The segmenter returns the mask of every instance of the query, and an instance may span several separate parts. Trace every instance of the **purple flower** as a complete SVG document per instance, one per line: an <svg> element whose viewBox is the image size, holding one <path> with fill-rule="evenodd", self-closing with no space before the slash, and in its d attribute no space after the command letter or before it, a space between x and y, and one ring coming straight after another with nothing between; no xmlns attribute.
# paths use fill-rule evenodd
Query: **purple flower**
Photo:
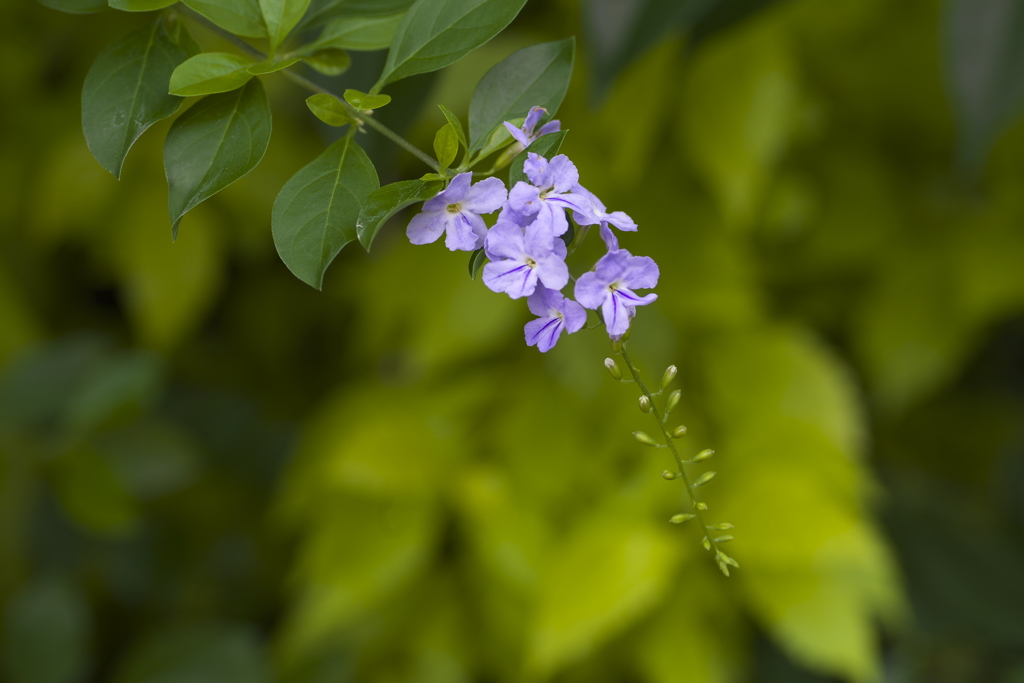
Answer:
<svg viewBox="0 0 1024 683"><path fill-rule="evenodd" d="M499 220L486 236L485 252L491 262L484 266L483 281L492 291L508 293L513 300L534 293L538 280L548 288L560 290L568 283L569 275L565 262L566 248L563 242L554 238L543 224L536 222L524 229L513 223Z"/></svg>
<svg viewBox="0 0 1024 683"><path fill-rule="evenodd" d="M524 217L541 214L546 217L545 223L551 226L553 236L560 236L568 230L568 223L564 212L566 208L585 215L589 210L589 201L584 195L576 194L572 191L578 184L579 176L576 168L565 155L557 155L550 161L534 153L528 153L528 158L524 165L524 171L532 184L520 181L511 190L508 197L508 206L510 210Z"/></svg>
<svg viewBox="0 0 1024 683"><path fill-rule="evenodd" d="M419 245L436 241L442 232L446 233L446 246L451 250L473 251L482 247L487 233L487 228L480 214L490 213L500 208L508 196L504 184L500 179L492 177L481 181L471 187L472 172L466 172L455 176L447 188L431 199L424 203L422 212L413 217L407 228L407 235L412 243Z"/></svg>
<svg viewBox="0 0 1024 683"><path fill-rule="evenodd" d="M605 242L609 251L619 250L618 239L611 230L609 224L614 226L623 231L637 231L637 225L628 215L620 211L607 213L605 205L593 193L577 184L573 189L574 193L585 197L589 205L589 212L574 212L573 216L576 223L582 226L600 224L600 236Z"/></svg>
<svg viewBox="0 0 1024 683"><path fill-rule="evenodd" d="M523 148L527 147L535 140L539 137L552 132L556 132L560 130L560 122L557 120L550 121L543 126L535 134L534 129L542 117L547 114L547 110L541 107L534 106L530 111L527 116L521 129L508 122L503 123L510 133Z"/></svg>
<svg viewBox="0 0 1024 683"><path fill-rule="evenodd" d="M540 352L547 352L555 345L563 329L571 334L582 328L586 321L586 312L580 304L565 297L558 291L539 286L527 300L530 311L539 317L525 325L524 329L527 346L536 346Z"/></svg>
<svg viewBox="0 0 1024 683"><path fill-rule="evenodd" d="M602 308L602 315L609 335L615 339L627 331L636 306L647 305L656 299L657 295L652 293L640 298L632 289L649 289L656 286L660 274L657 264L649 257L635 257L625 250L610 251L596 263L595 270L582 275L575 284L575 299L587 309Z"/></svg>

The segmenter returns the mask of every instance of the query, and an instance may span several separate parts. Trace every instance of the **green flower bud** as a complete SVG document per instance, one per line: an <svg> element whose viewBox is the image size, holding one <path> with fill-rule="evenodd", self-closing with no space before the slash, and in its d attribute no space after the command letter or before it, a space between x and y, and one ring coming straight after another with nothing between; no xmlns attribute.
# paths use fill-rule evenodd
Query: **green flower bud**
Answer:
<svg viewBox="0 0 1024 683"><path fill-rule="evenodd" d="M728 565L719 559L717 562L718 567L725 577L730 577L730 571Z"/></svg>
<svg viewBox="0 0 1024 683"><path fill-rule="evenodd" d="M704 550L709 550L711 549L711 545L709 540L707 536L704 536L701 542L701 545L706 549Z"/></svg>
<svg viewBox="0 0 1024 683"><path fill-rule="evenodd" d="M651 409L651 402L649 398L645 395L639 397L638 402L640 410L644 413L649 413Z"/></svg>
<svg viewBox="0 0 1024 683"><path fill-rule="evenodd" d="M679 513L671 517L669 521L674 524L680 524L693 519L695 515L688 513Z"/></svg>
<svg viewBox="0 0 1024 683"><path fill-rule="evenodd" d="M672 434L673 438L680 438L686 434L687 430L686 425L679 425L673 430Z"/></svg>
<svg viewBox="0 0 1024 683"><path fill-rule="evenodd" d="M624 337L620 337L611 339L611 348L614 353L621 353L622 347L624 341Z"/></svg>
<svg viewBox="0 0 1024 683"><path fill-rule="evenodd" d="M611 358L606 358L604 361L604 365L613 378L617 380L622 380L622 374L615 361Z"/></svg>
<svg viewBox="0 0 1024 683"><path fill-rule="evenodd" d="M740 566L737 561L720 550L718 550L716 554L716 559L720 562L731 566L737 568Z"/></svg>
<svg viewBox="0 0 1024 683"><path fill-rule="evenodd" d="M662 378L661 382L661 386L664 390L675 378L677 374L677 367L674 365L670 365L665 371Z"/></svg>
<svg viewBox="0 0 1024 683"><path fill-rule="evenodd" d="M706 449L697 454L692 460L692 462L698 462L709 459L714 455L715 451L711 449Z"/></svg>
<svg viewBox="0 0 1024 683"><path fill-rule="evenodd" d="M672 472L668 470L662 472L662 477L667 480L673 480L677 478L677 474Z"/></svg>
<svg viewBox="0 0 1024 683"><path fill-rule="evenodd" d="M706 503L704 502L698 502L695 506L697 510L702 511L707 511L708 507Z"/></svg>
<svg viewBox="0 0 1024 683"><path fill-rule="evenodd" d="M734 539L734 536L730 535L725 535L714 538L714 543L723 543L728 542Z"/></svg>
<svg viewBox="0 0 1024 683"><path fill-rule="evenodd" d="M713 471L709 471L700 476L697 480L693 483L691 488L697 488L702 486L706 484L712 480L717 473Z"/></svg>
<svg viewBox="0 0 1024 683"><path fill-rule="evenodd" d="M634 438L639 442L645 445L652 446L657 446L658 444L654 439L644 432L640 431L633 432Z"/></svg>
<svg viewBox="0 0 1024 683"><path fill-rule="evenodd" d="M707 528L717 530L726 530L734 528L733 524L727 523L720 523L711 525Z"/></svg>
<svg viewBox="0 0 1024 683"><path fill-rule="evenodd" d="M673 410L678 404L681 397L681 390L674 390L669 396L666 403L665 412L667 414Z"/></svg>

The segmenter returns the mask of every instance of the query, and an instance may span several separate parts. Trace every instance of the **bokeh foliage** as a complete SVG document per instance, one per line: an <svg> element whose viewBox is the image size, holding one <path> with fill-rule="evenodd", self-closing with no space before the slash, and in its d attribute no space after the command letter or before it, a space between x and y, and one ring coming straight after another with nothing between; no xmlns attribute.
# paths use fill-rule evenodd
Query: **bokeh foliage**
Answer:
<svg viewBox="0 0 1024 683"><path fill-rule="evenodd" d="M27 2L0 5L0 131L0 456L0 671L13 683L224 681L768 681L1019 681L1024 672L1022 367L1024 291L1024 173L1014 51L974 48L1019 43L1019 11L1010 0L672 2L532 2L502 35L442 72L402 80L379 117L429 150L445 104L466 121L472 85L496 62L520 48L577 34L581 58L559 116L568 132L563 145L589 188L642 226L624 244L661 262L660 300L637 319L632 348L649 375L679 363L687 448L715 447L718 473L708 503L737 526L733 551L743 568L725 580L699 549L691 529L665 523L679 507L678 490L660 479L664 454L637 446L629 432L646 426L630 395L600 369L608 341L596 332L574 335L544 357L521 345L522 310L466 277L465 255L408 245L400 216L379 233L369 256L351 244L328 271L321 294L295 279L277 258L269 231L273 196L337 134L315 123L294 86L272 75L264 79L276 120L267 155L257 170L184 216L178 242L170 244L160 143L170 121L139 139L118 182L91 157L80 132L79 92L89 64L104 47L141 26L139 17L115 12L70 17ZM384 183L418 176L426 169L369 133L360 136ZM370 52L327 86L369 90L384 67L384 54ZM209 49L232 49L198 27L194 35Z"/></svg>

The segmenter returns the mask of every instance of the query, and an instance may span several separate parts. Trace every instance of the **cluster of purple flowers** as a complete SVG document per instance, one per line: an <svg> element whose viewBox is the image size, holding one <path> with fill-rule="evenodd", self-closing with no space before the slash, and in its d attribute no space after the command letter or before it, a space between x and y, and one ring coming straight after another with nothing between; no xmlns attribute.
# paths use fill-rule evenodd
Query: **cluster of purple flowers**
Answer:
<svg viewBox="0 0 1024 683"><path fill-rule="evenodd" d="M578 170L564 154L548 159L529 151L523 170L530 182L520 181L508 192L501 179L490 177L473 184L471 171L456 175L445 190L423 204L423 211L411 220L406 233L414 245L435 242L444 232L446 246L452 250L473 251L482 248L490 262L483 267L483 282L493 291L506 293L514 299L527 297L528 308L538 318L525 325L526 343L545 353L553 347L564 330L572 334L585 326L587 309L600 309L608 333L614 340L626 333L638 306L649 304L658 297L654 292L641 297L632 290L655 288L660 272L652 258L634 256L620 247L611 226L624 231L637 231L637 225L625 212L609 212L598 198L579 184ZM565 261L568 249L561 237L568 231L567 211L579 227L597 225L608 251L592 269L575 280L574 301L560 293L572 279ZM538 107L532 109L521 129L506 123L517 143L525 148L542 134L558 130L558 121L547 122L536 134L534 129L545 111ZM489 230L481 216L500 211L496 222Z"/></svg>

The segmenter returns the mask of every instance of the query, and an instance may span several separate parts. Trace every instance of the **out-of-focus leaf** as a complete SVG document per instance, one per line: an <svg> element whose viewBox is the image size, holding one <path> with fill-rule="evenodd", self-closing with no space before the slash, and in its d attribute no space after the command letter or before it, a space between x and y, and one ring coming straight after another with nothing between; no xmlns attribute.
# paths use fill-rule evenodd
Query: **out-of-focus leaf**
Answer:
<svg viewBox="0 0 1024 683"><path fill-rule="evenodd" d="M375 168L363 150L348 136L334 143L320 156L297 173L284 185L275 202L272 219L273 237L280 257L296 277L320 290L326 269L343 247L357 236L357 220L365 200L379 185Z"/></svg>
<svg viewBox="0 0 1024 683"><path fill-rule="evenodd" d="M329 47L358 51L369 51L388 48L404 16L404 12L392 15L378 16L362 16L342 17L329 22L318 37L310 46L316 50Z"/></svg>
<svg viewBox="0 0 1024 683"><path fill-rule="evenodd" d="M167 422L144 420L103 435L93 442L97 449L101 452L132 495L142 500L156 498L178 491L192 482L200 472L202 459L197 446L182 430Z"/></svg>
<svg viewBox="0 0 1024 683"><path fill-rule="evenodd" d="M65 12L77 14L91 13L101 11L108 8L106 0L36 0L41 4L49 8Z"/></svg>
<svg viewBox="0 0 1024 683"><path fill-rule="evenodd" d="M408 180L385 185L368 196L360 212L357 224L357 234L360 242L368 252L378 232L389 219L402 209L415 203L426 201L434 196L443 189L443 183L439 181Z"/></svg>
<svg viewBox="0 0 1024 683"><path fill-rule="evenodd" d="M328 76L336 76L341 74L348 70L351 64L351 59L348 53L343 50L331 48L326 48L314 52L303 57L302 60L311 67L318 72Z"/></svg>
<svg viewBox="0 0 1024 683"><path fill-rule="evenodd" d="M139 521L139 506L108 460L96 451L89 449L77 449L64 454L55 464L54 489L59 503L70 519L86 531L103 536L122 537L132 532Z"/></svg>
<svg viewBox="0 0 1024 683"><path fill-rule="evenodd" d="M20 588L8 599L3 616L3 641L0 650L0 669L9 683L79 683L87 679L91 666L89 646L91 627L91 617L87 601L80 592L63 581L50 578L38 578Z"/></svg>
<svg viewBox="0 0 1024 683"><path fill-rule="evenodd" d="M188 58L187 52L170 38L163 20L157 20L150 27L131 34L109 47L97 57L86 76L82 93L82 125L88 146L99 163L119 178L125 157L136 140L153 124L174 114L182 102L181 98L168 94L168 82L174 69Z"/></svg>
<svg viewBox="0 0 1024 683"><path fill-rule="evenodd" d="M310 0L258 0L271 48L272 54L302 18L310 4Z"/></svg>
<svg viewBox="0 0 1024 683"><path fill-rule="evenodd" d="M162 368L156 356L141 352L114 355L94 367L80 389L70 396L66 419L67 428L82 433L88 433L126 414L133 416L154 399L162 381Z"/></svg>
<svg viewBox="0 0 1024 683"><path fill-rule="evenodd" d="M5 367L9 359L39 337L41 333L33 311L16 284L4 268L0 267L0 367Z"/></svg>
<svg viewBox="0 0 1024 683"><path fill-rule="evenodd" d="M115 9L134 12L151 11L162 9L175 4L178 0L109 0L109 6Z"/></svg>
<svg viewBox="0 0 1024 683"><path fill-rule="evenodd" d="M377 92L391 82L414 75L438 70L456 61L473 49L489 41L512 21L525 3L525 0L417 0L408 11L394 36L382 74L371 92Z"/></svg>
<svg viewBox="0 0 1024 683"><path fill-rule="evenodd" d="M263 18L259 0L182 0L183 4L202 15L218 26L240 36L251 38L267 38L267 31Z"/></svg>
<svg viewBox="0 0 1024 683"><path fill-rule="evenodd" d="M164 164L169 186L169 208L173 234L176 238L178 223L189 210L251 171L262 159L269 143L271 131L271 113L265 92L259 80L255 79L236 91L206 97L176 120L169 131L164 149Z"/></svg>
<svg viewBox="0 0 1024 683"><path fill-rule="evenodd" d="M535 153L550 160L553 157L557 155L568 131L562 130L544 135L532 142L529 147L518 154L513 160L509 169L509 184L510 188L520 181L530 182L523 169L529 153Z"/></svg>
<svg viewBox="0 0 1024 683"><path fill-rule="evenodd" d="M513 119L525 117L533 106L544 107L553 118L564 97L572 74L575 44L574 37L563 40L539 44L517 51L488 71L476 87L471 98L469 113L469 138L471 149L479 148L495 127Z"/></svg>
<svg viewBox="0 0 1024 683"><path fill-rule="evenodd" d="M1024 82L1019 76L1024 64L1024 7L1013 0L954 0L946 4L944 59L953 102L960 124L960 159L976 171L983 164L993 139L1019 114L1024 103Z"/></svg>
<svg viewBox="0 0 1024 683"><path fill-rule="evenodd" d="M200 54L190 58L178 66L170 76L169 93L183 97L198 96L231 91L244 85L254 76L248 69L256 63L251 58L224 52L211 52Z"/></svg>
<svg viewBox="0 0 1024 683"><path fill-rule="evenodd" d="M268 683L271 679L270 668L256 636L249 627L226 624L205 626L190 626L168 629L140 641L120 663L112 679L113 683L225 683L231 681L251 683Z"/></svg>
<svg viewBox="0 0 1024 683"><path fill-rule="evenodd" d="M317 93L306 99L306 105L317 118L331 126L340 127L354 122L343 103L334 96L323 93Z"/></svg>

